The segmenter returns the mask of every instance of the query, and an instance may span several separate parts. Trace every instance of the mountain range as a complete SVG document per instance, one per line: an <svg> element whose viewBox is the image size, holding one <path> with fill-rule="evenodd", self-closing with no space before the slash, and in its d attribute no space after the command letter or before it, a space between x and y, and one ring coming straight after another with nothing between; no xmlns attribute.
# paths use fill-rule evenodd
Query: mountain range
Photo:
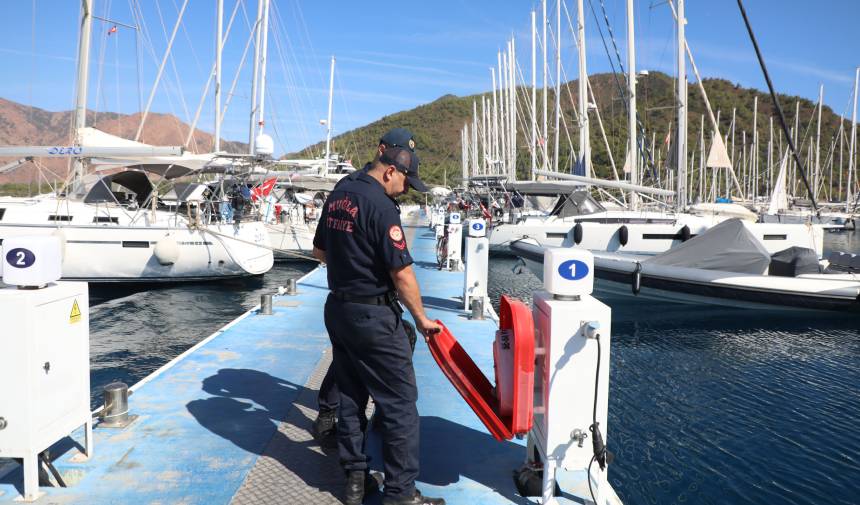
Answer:
<svg viewBox="0 0 860 505"><path fill-rule="evenodd" d="M460 131L466 122L471 122L473 102L477 102L480 115L482 95L492 101L492 92L466 96L445 95L430 103L383 117L367 125L348 131L333 138L332 149L359 166L372 158L378 140L386 130L396 127L406 127L414 133L421 164L422 175L429 183L453 185L459 180L461 171ZM753 126L753 99L758 96L758 126L760 167L765 164L769 134L769 117L774 117L774 145L783 141L770 96L762 91L737 85L723 79L705 79L703 83L715 113L719 112L720 131L724 135L731 131L732 108L736 110L735 143L736 166L744 158L741 154L743 131L751 144ZM71 120L71 112L51 112L0 99L0 145L63 145L68 143ZM637 89L639 118L664 160L668 150L663 141L669 136L674 121L676 107L674 78L663 73L652 72L639 78ZM623 165L627 134L626 106L624 98L625 77L612 74L593 74L589 79L611 151L619 171ZM184 143L189 127L173 115L150 113L141 140L154 145L176 145ZM815 103L796 96L778 95L790 128L794 125L796 105L799 109L800 129L805 140L803 152L807 154L810 140L815 141ZM577 80L562 85L561 108L569 128L563 131L560 152L560 166L565 171L572 161L568 136L575 147L577 135L573 120L577 99ZM140 119L139 114L98 113L90 111L86 123L115 135L132 139ZM525 108L530 102L530 89L521 86L518 90L520 121L518 131L518 164L520 176L526 178L530 157L527 144L530 137L530 120ZM689 153L697 158L700 122L706 108L695 83L689 85L688 119ZM591 112L592 164L598 177L608 177L611 173L608 152L596 121L596 114ZM822 110L822 164L826 158L839 126L840 117L825 105ZM10 175L0 176L0 183L34 181L35 168L26 166ZM194 136L197 153L211 149L212 135L197 129ZM317 157L324 148L321 141L286 157ZM67 162L63 160L48 160L47 165L63 176ZM244 152L246 145L238 142L221 142L227 151ZM548 93L549 123L553 125L554 92ZM705 119L705 136L709 145L711 127ZM835 157L838 163L839 146L837 142ZM539 113L542 99L538 89Z"/></svg>

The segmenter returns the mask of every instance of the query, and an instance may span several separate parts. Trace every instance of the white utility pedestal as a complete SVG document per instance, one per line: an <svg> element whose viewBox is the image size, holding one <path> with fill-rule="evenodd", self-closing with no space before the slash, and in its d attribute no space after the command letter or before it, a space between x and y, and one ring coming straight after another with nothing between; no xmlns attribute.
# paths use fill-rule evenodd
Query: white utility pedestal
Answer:
<svg viewBox="0 0 860 505"><path fill-rule="evenodd" d="M558 471L587 471L594 455L593 441L596 425L605 444L607 440L607 427L611 309L591 296L593 288L593 256L589 251L575 248L547 248L544 257L544 289L535 293L533 299L533 317L535 325L536 351L534 424L529 434L529 447L537 447L543 470L543 504L558 503L553 495ZM604 504L609 496L606 471L595 461L589 476L597 503ZM592 418L596 400L596 419ZM583 498L592 499L587 493Z"/></svg>
<svg viewBox="0 0 860 505"><path fill-rule="evenodd" d="M448 215L448 223L446 227L447 243L445 261L445 268L450 269L462 270L462 227L461 214L454 212Z"/></svg>
<svg viewBox="0 0 860 505"><path fill-rule="evenodd" d="M4 322L0 335L0 457L23 458L24 478L24 501L35 501L39 496L39 454L80 427L84 425L86 457L92 455L92 420L90 411L88 285L83 282L55 282L60 276L60 246L57 237L11 237L4 241L2 255L4 284L0 284L0 319Z"/></svg>
<svg viewBox="0 0 860 505"><path fill-rule="evenodd" d="M467 220L467 231L465 255L464 296L464 310L471 310L471 299L483 299L485 304L488 297L487 288L488 281L489 241L486 237L486 222L482 219L475 219Z"/></svg>

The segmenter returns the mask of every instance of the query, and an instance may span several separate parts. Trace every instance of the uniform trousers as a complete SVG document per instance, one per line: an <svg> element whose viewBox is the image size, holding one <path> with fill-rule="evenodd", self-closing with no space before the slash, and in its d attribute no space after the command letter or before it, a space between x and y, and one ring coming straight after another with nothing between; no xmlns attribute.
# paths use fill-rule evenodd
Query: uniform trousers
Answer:
<svg viewBox="0 0 860 505"><path fill-rule="evenodd" d="M365 408L369 396L373 398L382 433L385 496L395 498L407 498L414 495L414 482L418 475L419 463L419 419L416 405L417 389L410 345L399 312L389 305L374 305L340 301L330 295L325 306L325 322L333 348L333 367L340 396L338 434L338 448L340 461L345 470L367 470L368 458L365 451L365 434L367 422Z"/></svg>

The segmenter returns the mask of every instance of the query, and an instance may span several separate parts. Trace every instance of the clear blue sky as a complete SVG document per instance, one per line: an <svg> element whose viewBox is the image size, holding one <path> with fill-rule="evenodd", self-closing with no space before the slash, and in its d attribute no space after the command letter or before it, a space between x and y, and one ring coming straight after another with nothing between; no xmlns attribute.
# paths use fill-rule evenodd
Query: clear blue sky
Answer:
<svg viewBox="0 0 860 505"><path fill-rule="evenodd" d="M506 38L515 34L522 73L530 81L530 9L541 9L538 2L475 0L437 0L424 2L272 0L272 29L269 42L269 82L266 109L268 132L274 134L277 151L292 151L325 137L319 121L326 113L329 56L337 55L334 109L335 134L368 123L384 115L421 105L449 93L464 95L488 90L497 50L504 47ZM855 66L860 65L860 43L855 33L860 3L854 0L832 0L828 2L747 0L747 8L778 90L816 100L819 82L825 84L825 102L837 112L850 114L849 104ZM79 8L74 0L6 0L0 24L0 97L50 110L66 110L72 107ZM687 0L688 40L703 74L765 89L765 84L734 0ZM190 123L214 58L214 0L190 0L164 79L154 101L153 111L172 113ZM133 31L119 27L118 34L106 35L112 24L95 21L92 51L89 108L128 113L140 111ZM674 30L669 6L659 0L636 0L637 67L674 73ZM152 47L142 45L141 74L142 101L146 102L159 61L183 0L139 0ZM256 0L243 0L224 53L224 94L228 92L240 60L256 10ZM251 56L242 71L223 129L226 139L247 140ZM588 73L608 71L608 61L587 0ZM94 0L96 14L133 25L130 0ZM625 0L603 0L621 52L625 59ZM563 14L563 63L567 76L577 75L576 52ZM212 132L211 91L198 127ZM237 0L225 0L225 25ZM575 19L576 1L567 0L571 18ZM600 0L591 0L602 23ZM554 12L554 0L549 0L549 11Z"/></svg>

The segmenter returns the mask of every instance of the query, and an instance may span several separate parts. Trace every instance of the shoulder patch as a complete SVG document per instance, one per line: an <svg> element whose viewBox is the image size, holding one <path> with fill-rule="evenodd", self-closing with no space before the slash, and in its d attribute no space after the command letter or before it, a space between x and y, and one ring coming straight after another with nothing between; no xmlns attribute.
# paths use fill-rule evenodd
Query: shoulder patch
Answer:
<svg viewBox="0 0 860 505"><path fill-rule="evenodd" d="M401 228L397 225L392 225L389 229L388 234L391 240L395 242L401 242L403 239L403 233Z"/></svg>

